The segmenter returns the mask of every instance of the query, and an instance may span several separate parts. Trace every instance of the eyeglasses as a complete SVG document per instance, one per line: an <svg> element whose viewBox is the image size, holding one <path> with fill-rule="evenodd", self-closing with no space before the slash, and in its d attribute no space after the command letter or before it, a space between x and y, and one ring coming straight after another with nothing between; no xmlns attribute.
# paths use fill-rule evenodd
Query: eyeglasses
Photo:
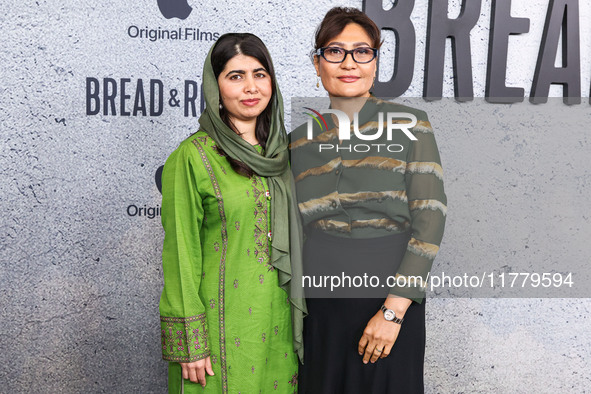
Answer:
<svg viewBox="0 0 591 394"><path fill-rule="evenodd" d="M353 60L357 63L368 63L372 61L377 55L378 51L376 48L362 47L356 48L352 50L346 50L342 48L338 47L324 47L316 50L315 54L323 57L327 62L332 63L340 63L344 61L347 55L347 54L351 54Z"/></svg>

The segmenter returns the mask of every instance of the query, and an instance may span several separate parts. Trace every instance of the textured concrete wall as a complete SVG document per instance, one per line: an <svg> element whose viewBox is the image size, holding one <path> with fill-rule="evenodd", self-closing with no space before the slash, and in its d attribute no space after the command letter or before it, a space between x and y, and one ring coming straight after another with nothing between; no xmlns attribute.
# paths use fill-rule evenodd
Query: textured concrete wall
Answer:
<svg viewBox="0 0 591 394"><path fill-rule="evenodd" d="M183 94L186 79L199 82L202 64L212 40L155 40L129 37L138 29L200 29L200 33L247 31L257 33L269 46L285 98L325 94L315 88L315 74L308 57L315 28L325 11L335 5L362 6L360 1L337 2L329 0L295 2L189 1L194 11L184 20L164 18L155 0L86 2L47 0L4 1L0 17L2 76L0 91L1 242L0 247L0 392L164 392L166 364L161 361L157 304L162 285L160 255L163 234L158 217L138 216L134 207L159 209L160 195L154 183L154 173L181 140L196 130L196 117L184 117L183 108L169 105L172 88ZM535 134L504 141L505 134L490 135L473 122L455 131L439 126L438 138L446 171L450 213L448 231L437 263L439 267L468 266L471 261L483 261L482 249L499 251L486 259L497 268L522 258L531 271L536 258L547 263L561 255L565 262L589 263L589 219L588 212L589 142L583 122L578 130L556 130L556 136L544 132L543 143L560 145L555 151L532 143ZM588 332L591 303L586 299L484 299L434 298L428 301L426 392L584 392L591 382L587 366L591 358L591 339ZM150 79L161 80L164 88L164 104L161 116L122 116L117 101L116 115L86 115L86 82L88 78L129 79L127 108L132 110L138 78L143 80L147 98ZM548 0L514 1L513 15L531 18L530 33L511 39L508 84L530 88ZM484 95L490 2L483 1L482 16L472 34L475 95ZM417 64L408 97L421 96L427 12L427 0L417 0L412 18L417 30ZM588 93L591 70L591 5L581 1L583 92ZM511 157L534 165L509 174L510 180L520 180L519 194L504 172ZM444 96L453 96L451 61L447 62ZM503 115L503 106L487 105L488 114ZM384 65L393 58L393 49L387 45L383 52ZM573 236L567 246L552 238L558 234ZM474 142L479 141L504 158L496 159ZM450 15L458 14L460 1L451 1ZM533 246L530 251L518 249L526 237ZM488 172L494 182L484 184L479 175ZM522 215L502 220L506 212ZM550 94L561 95L560 88L554 87Z"/></svg>

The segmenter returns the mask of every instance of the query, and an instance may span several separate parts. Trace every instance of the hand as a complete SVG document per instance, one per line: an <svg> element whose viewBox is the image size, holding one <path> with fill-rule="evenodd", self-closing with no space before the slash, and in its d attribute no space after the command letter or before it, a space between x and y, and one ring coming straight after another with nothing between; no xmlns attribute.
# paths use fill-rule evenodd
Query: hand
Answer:
<svg viewBox="0 0 591 394"><path fill-rule="evenodd" d="M209 356L204 359L188 363L180 363L182 370L182 375L183 379L188 379L192 382L201 384L204 388L206 384L205 375L206 370L210 376L213 376L214 374L211 363L210 357Z"/></svg>
<svg viewBox="0 0 591 394"><path fill-rule="evenodd" d="M360 340L358 346L359 355L364 355L363 359L364 365L370 360L373 364L379 358L384 358L388 356L397 338L402 325L385 320L383 313L380 309L368 323ZM406 298L393 295L388 295L384 303L387 308L395 311L397 317L402 318L405 314L412 301Z"/></svg>
<svg viewBox="0 0 591 394"><path fill-rule="evenodd" d="M398 336L401 326L400 324L395 323L385 320L382 311L378 311L370 320L367 325L359 342L358 347L359 354L363 356L363 363L366 364L370 361L374 363L380 358L384 358L388 356Z"/></svg>

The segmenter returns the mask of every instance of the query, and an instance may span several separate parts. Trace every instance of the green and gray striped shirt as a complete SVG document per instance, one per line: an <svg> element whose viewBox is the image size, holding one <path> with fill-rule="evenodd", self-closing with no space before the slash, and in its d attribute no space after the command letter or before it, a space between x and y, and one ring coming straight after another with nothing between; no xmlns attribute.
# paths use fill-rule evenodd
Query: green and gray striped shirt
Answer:
<svg viewBox="0 0 591 394"><path fill-rule="evenodd" d="M389 292L421 302L428 275L442 239L446 216L446 198L443 185L443 172L433 130L424 111L382 100L373 97L368 99L359 114L358 128L361 134L372 135L377 133L379 126L379 112L383 114L383 132L377 140L362 140L351 131L351 139L339 141L338 129L330 115L325 115L326 124L313 124L313 139L308 139L307 124L301 125L290 133L291 164L296 183L298 201L304 225L310 225L336 236L356 238L374 238L409 231L411 237L396 277L421 277L414 286L392 288ZM401 130L393 130L391 139L387 140L388 120L387 113L394 112L412 114L417 118L417 124L409 130L417 140L413 141ZM408 123L407 119L391 122Z"/></svg>

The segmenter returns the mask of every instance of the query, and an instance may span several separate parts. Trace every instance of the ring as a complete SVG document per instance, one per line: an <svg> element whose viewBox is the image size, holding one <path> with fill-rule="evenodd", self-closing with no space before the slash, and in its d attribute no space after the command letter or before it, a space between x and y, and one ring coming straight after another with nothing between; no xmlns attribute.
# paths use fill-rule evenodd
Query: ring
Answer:
<svg viewBox="0 0 591 394"><path fill-rule="evenodd" d="M380 353L384 350L380 350L376 348L375 351L379 352Z"/></svg>

